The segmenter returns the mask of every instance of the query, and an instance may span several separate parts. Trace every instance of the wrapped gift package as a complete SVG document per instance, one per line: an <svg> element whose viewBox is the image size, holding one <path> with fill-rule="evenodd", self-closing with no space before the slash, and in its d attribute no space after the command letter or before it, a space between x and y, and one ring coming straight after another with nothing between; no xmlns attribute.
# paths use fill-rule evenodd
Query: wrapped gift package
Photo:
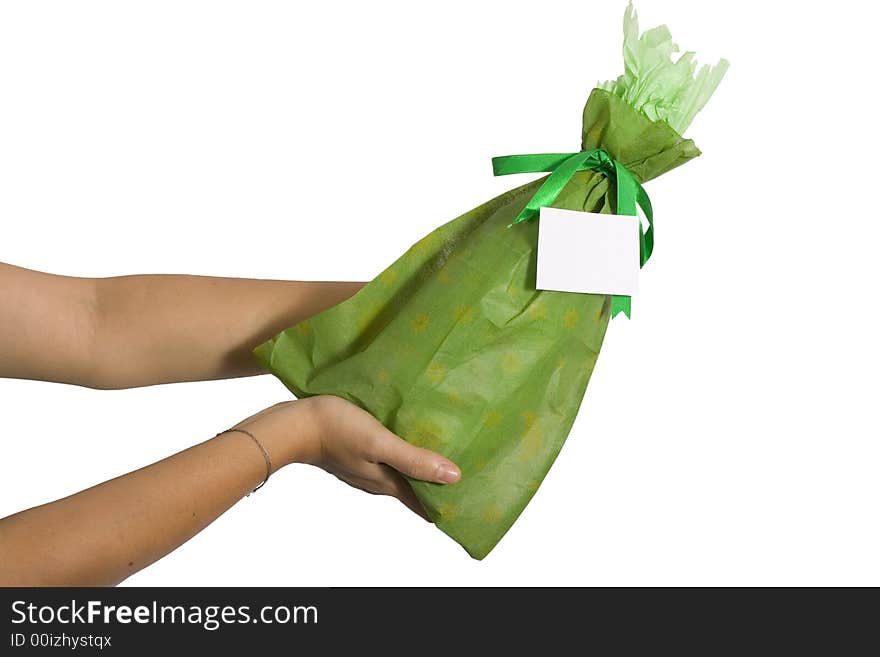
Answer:
<svg viewBox="0 0 880 657"><path fill-rule="evenodd" d="M487 555L512 525L538 489L564 443L577 414L612 316L629 308L629 299L606 294L552 291L536 289L536 257L541 206L605 214L635 214L635 200L648 201L640 185L700 155L694 143L681 135L714 91L728 66L725 61L698 69L691 52L674 58L677 48L663 25L641 34L631 5L624 16L624 75L595 87L584 106L579 152L497 158L496 174L543 170L550 174L511 190L437 228L420 240L350 299L280 333L254 351L259 362L297 396L338 395L364 408L405 441L443 454L461 467L462 479L454 485L409 481L433 523L479 560ZM653 225L639 235L642 265L648 259L653 241ZM623 182L631 187L631 199L622 200ZM657 212L668 217L668 207Z"/></svg>

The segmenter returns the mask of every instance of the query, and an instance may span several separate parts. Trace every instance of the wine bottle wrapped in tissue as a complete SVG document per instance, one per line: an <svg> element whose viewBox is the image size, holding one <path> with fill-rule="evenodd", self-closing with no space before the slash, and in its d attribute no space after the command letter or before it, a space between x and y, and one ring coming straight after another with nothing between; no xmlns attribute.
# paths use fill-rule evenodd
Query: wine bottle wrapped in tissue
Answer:
<svg viewBox="0 0 880 657"><path fill-rule="evenodd" d="M607 295L536 290L537 219L529 209L546 181L561 174L554 174L518 187L466 213L428 234L350 299L280 333L254 350L258 361L299 397L323 394L338 395L366 409L397 435L412 443L444 454L461 467L461 482L446 486L411 480L412 487L434 523L479 560L488 554L518 517L545 477L570 431L598 355L615 302ZM581 166L569 167L563 186L542 205L578 211L615 213L622 202L619 177L627 174L641 194L641 184L699 155L693 142L680 136L720 82L728 63L697 69L691 52L671 60L677 50L666 27L657 27L639 36L636 14L630 5L624 17L624 75L593 90L583 112ZM650 255L651 234L642 236L642 262ZM556 154L560 162L578 154Z"/></svg>

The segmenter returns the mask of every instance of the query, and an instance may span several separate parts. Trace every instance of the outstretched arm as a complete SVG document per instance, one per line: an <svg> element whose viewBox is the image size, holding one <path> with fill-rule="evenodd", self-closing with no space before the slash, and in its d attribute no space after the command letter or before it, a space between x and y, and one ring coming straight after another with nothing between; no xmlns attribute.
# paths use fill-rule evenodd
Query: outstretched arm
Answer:
<svg viewBox="0 0 880 657"><path fill-rule="evenodd" d="M177 275L142 275L105 278L77 278L47 274L0 263L0 376L62 382L97 388L125 388L172 382L229 378L259 374L251 352L254 347L278 332L348 298L365 284L349 282L309 282L241 279Z"/></svg>
<svg viewBox="0 0 880 657"><path fill-rule="evenodd" d="M187 541L264 480L267 465L261 450L248 435L227 432L167 459L60 500L0 519L0 586L74 585L89 586L116 584ZM321 396L275 405L237 425L248 430L266 449L276 470L295 461L319 466L349 484L372 493L396 496L417 513L425 515L408 484L398 473L438 483L454 483L461 475L457 467L438 454L416 447L395 436L367 412L339 398Z"/></svg>

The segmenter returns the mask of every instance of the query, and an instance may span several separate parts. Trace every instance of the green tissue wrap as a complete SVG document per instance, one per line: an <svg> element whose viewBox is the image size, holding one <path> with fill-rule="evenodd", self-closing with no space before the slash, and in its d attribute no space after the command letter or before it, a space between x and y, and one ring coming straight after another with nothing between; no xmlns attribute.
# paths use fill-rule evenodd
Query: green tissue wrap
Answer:
<svg viewBox="0 0 880 657"><path fill-rule="evenodd" d="M544 177L502 194L429 233L350 299L286 330L254 350L260 364L279 378L297 397L327 394L340 396L369 411L389 429L411 443L441 453L460 466L463 478L452 486L409 480L430 518L478 560L487 555L516 520L542 482L570 431L598 356L608 324L611 298L605 295L542 291L535 288L538 221L528 221L506 228L542 183ZM583 111L582 149L603 148L643 183L699 155L698 149L664 120L654 120L619 96L622 84L610 90L594 89ZM578 171L554 202L553 207L591 212L614 213L613 184L599 172Z"/></svg>
<svg viewBox="0 0 880 657"><path fill-rule="evenodd" d="M679 50L666 26L658 26L639 36L637 15L631 3L625 13L623 22L624 40L623 54L625 73L615 80L601 83L597 87L610 91L653 120L665 122L679 134L683 134L695 116L711 97L729 67L729 63L722 58L715 66L704 65L698 71L694 52L686 52L673 62L671 56Z"/></svg>

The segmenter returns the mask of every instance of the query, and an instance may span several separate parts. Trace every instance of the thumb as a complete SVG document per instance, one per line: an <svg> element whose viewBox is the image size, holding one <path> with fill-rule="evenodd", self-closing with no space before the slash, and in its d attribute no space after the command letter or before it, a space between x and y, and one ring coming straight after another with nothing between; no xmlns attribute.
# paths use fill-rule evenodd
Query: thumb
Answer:
<svg viewBox="0 0 880 657"><path fill-rule="evenodd" d="M438 483L456 483L461 477L461 471L455 464L438 453L422 448L411 445L382 426L382 430L375 443L374 460L392 467L403 474L416 479Z"/></svg>

